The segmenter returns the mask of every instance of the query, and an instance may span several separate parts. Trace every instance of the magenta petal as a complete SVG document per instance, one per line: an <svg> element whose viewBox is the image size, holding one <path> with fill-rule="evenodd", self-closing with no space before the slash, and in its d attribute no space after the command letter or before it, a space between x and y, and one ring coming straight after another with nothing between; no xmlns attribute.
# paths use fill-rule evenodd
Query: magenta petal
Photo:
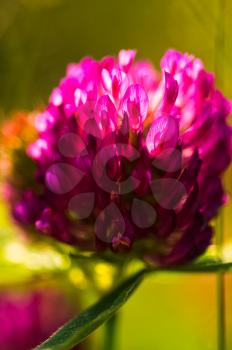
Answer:
<svg viewBox="0 0 232 350"><path fill-rule="evenodd" d="M122 112L124 116L125 112L128 115L130 127L131 127L133 131L139 131L142 129L143 125L143 121L146 119L148 111L148 103L149 103L147 94L141 86L137 84L134 84L129 87L126 92L123 98L122 105Z"/></svg>
<svg viewBox="0 0 232 350"><path fill-rule="evenodd" d="M169 236L176 228L176 214L174 210L166 209L160 206L157 206L156 210L157 214L157 219L155 225L155 232L157 232L157 236L160 237L169 237ZM164 223L165 221L165 225Z"/></svg>
<svg viewBox="0 0 232 350"><path fill-rule="evenodd" d="M199 153L197 147L193 152L191 156L188 160L186 165L179 179L184 185L187 191L188 192L189 192L196 182L196 180L200 171L202 162L201 163L201 159L199 157Z"/></svg>
<svg viewBox="0 0 232 350"><path fill-rule="evenodd" d="M52 164L54 165L50 166L46 173L46 184L47 186L50 190L51 191L56 194L62 194L66 193L70 191L79 183L83 176L84 175L80 170L73 166L65 163L61 163Z"/></svg>
<svg viewBox="0 0 232 350"><path fill-rule="evenodd" d="M30 144L27 150L28 155L33 159L35 159L36 160L41 158L48 149L47 141L41 138L34 142L35 143Z"/></svg>
<svg viewBox="0 0 232 350"><path fill-rule="evenodd" d="M101 72L101 81L103 86L106 91L111 91L112 87L112 80L110 72L105 68L103 68Z"/></svg>
<svg viewBox="0 0 232 350"><path fill-rule="evenodd" d="M176 80L172 77L172 75L166 72L164 72L165 80L165 89L163 105L163 111L164 109L167 113L168 112L175 102L178 94L178 84Z"/></svg>
<svg viewBox="0 0 232 350"><path fill-rule="evenodd" d="M54 117L49 111L45 111L37 116L35 121L35 125L36 129L40 132L43 132L50 128L55 122L55 118Z"/></svg>
<svg viewBox="0 0 232 350"><path fill-rule="evenodd" d="M114 68L112 71L112 84L111 88L112 92L112 96L113 96L115 100L117 100L119 96L120 92L123 93L125 92L125 87L123 86L127 83L126 74L122 71L118 69Z"/></svg>
<svg viewBox="0 0 232 350"><path fill-rule="evenodd" d="M185 201L187 197L187 193L184 185L179 181L175 179L169 178L165 178L163 179L158 179L153 181L151 185L152 191L155 198L159 205L166 209L173 209L177 210L178 209L182 206Z"/></svg>
<svg viewBox="0 0 232 350"><path fill-rule="evenodd" d="M209 220L213 218L218 213L219 207L225 203L226 201L226 196L223 190L223 186L222 181L219 177L210 175L212 176L205 177L203 182L200 185L200 189L199 198L198 200L201 206L201 211L205 216Z"/></svg>
<svg viewBox="0 0 232 350"><path fill-rule="evenodd" d="M161 61L161 68L171 74L175 74L178 67L180 61L182 57L182 54L175 50L172 49L168 50L162 58Z"/></svg>
<svg viewBox="0 0 232 350"><path fill-rule="evenodd" d="M117 112L115 107L113 103L108 95L104 95L99 98L99 99L96 106L95 113L95 117L97 124L98 124L100 129L104 136L108 133L112 132L115 130L117 123Z"/></svg>
<svg viewBox="0 0 232 350"><path fill-rule="evenodd" d="M75 106L78 108L81 104L85 104L87 100L87 93L85 91L78 88L77 88L74 93L75 102Z"/></svg>
<svg viewBox="0 0 232 350"><path fill-rule="evenodd" d="M131 162L132 162L139 158L139 152L129 144L117 144L115 145L109 145L102 148L97 154L94 159L92 166L92 174L98 186L105 191L109 193L122 194L130 193L137 188L140 182L139 180L132 176L128 176L123 182L119 177L116 182L110 178L107 172L107 163L109 164L116 156L120 162L119 164L119 168L121 167L121 163L120 158L125 158ZM111 164L111 171L114 169L113 173L117 173L117 167ZM123 175L123 171L121 169L121 175Z"/></svg>
<svg viewBox="0 0 232 350"><path fill-rule="evenodd" d="M133 63L136 53L136 51L134 50L121 50L119 53L118 58L120 67L126 72L128 72Z"/></svg>
<svg viewBox="0 0 232 350"><path fill-rule="evenodd" d="M54 106L60 106L62 104L63 100L62 92L60 88L55 88L52 92L52 93L49 100Z"/></svg>
<svg viewBox="0 0 232 350"><path fill-rule="evenodd" d="M174 172L180 170L182 165L182 154L180 150L172 148L167 148L160 152L160 154L155 157L152 163L155 168L168 172Z"/></svg>
<svg viewBox="0 0 232 350"><path fill-rule="evenodd" d="M140 61L136 63L135 64L132 69L132 73L135 79L140 86L142 86L147 93L155 91L159 83L159 77L152 64L146 61Z"/></svg>
<svg viewBox="0 0 232 350"><path fill-rule="evenodd" d="M98 238L99 239L104 242L111 243L112 243L114 237L118 235L118 234L123 235L125 231L125 221L120 211L117 206L113 203L110 203L99 215L96 220L95 227L95 231Z"/></svg>
<svg viewBox="0 0 232 350"><path fill-rule="evenodd" d="M135 198L133 201L131 211L131 215L133 223L140 228L147 228L151 227L155 223L157 215L155 210L152 205L145 201Z"/></svg>
<svg viewBox="0 0 232 350"><path fill-rule="evenodd" d="M90 216L94 206L94 193L81 193L72 197L68 205L68 208L71 214L72 216L73 214L76 219L84 219Z"/></svg>
<svg viewBox="0 0 232 350"><path fill-rule="evenodd" d="M184 263L192 260L196 257L202 254L209 245L211 241L212 237L212 229L207 223L200 213L196 213L189 227L184 231L182 236L180 240L176 244L171 252L168 257L164 257L164 261L161 263L168 265L175 265Z"/></svg>
<svg viewBox="0 0 232 350"><path fill-rule="evenodd" d="M58 147L59 151L63 156L68 157L76 157L80 155L85 155L89 152L87 152L85 143L83 141L80 136L79 136L74 133L67 133L62 136L58 142Z"/></svg>
<svg viewBox="0 0 232 350"><path fill-rule="evenodd" d="M146 144L148 152L153 156L158 155L163 149L168 148L173 148L176 146L179 136L179 128L178 123L176 119L170 116L162 116L154 120L148 132L146 139Z"/></svg>
<svg viewBox="0 0 232 350"><path fill-rule="evenodd" d="M111 72L115 65L115 58L111 56L105 56L107 57L103 57L99 63L99 67L98 68L100 72L104 69L109 70L107 71Z"/></svg>
<svg viewBox="0 0 232 350"><path fill-rule="evenodd" d="M183 139L183 143L186 147L189 146L194 143L198 145L202 142L204 145L209 143L207 141L207 137L211 131L212 134L212 131L213 123L215 123L215 117L213 114L212 106L210 103L206 103L203 107L201 113L199 113L199 117L196 121L184 134L182 138Z"/></svg>
<svg viewBox="0 0 232 350"><path fill-rule="evenodd" d="M87 119L84 123L83 129L84 131L87 135L91 135L96 138L102 138L102 135L98 125L95 118L92 117L92 118Z"/></svg>

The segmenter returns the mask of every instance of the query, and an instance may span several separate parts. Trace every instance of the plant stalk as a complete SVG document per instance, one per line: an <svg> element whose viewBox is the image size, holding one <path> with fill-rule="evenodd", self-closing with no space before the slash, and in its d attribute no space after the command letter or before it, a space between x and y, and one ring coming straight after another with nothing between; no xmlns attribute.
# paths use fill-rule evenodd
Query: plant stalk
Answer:
<svg viewBox="0 0 232 350"><path fill-rule="evenodd" d="M118 321L118 313L116 313L106 322L105 327L105 335L104 339L103 350L116 350L117 329Z"/></svg>
<svg viewBox="0 0 232 350"><path fill-rule="evenodd" d="M216 31L215 44L215 70L216 74L217 82L220 88L223 89L224 83L225 46L225 14L226 0L218 0L217 3L217 10L216 8L218 14L217 19ZM217 350L226 350L226 337L225 306L225 273L222 271L218 271L216 278L217 309ZM216 231L216 240L218 255L221 259L223 251L222 251L224 240L224 223L223 208L219 215L217 220Z"/></svg>
<svg viewBox="0 0 232 350"><path fill-rule="evenodd" d="M225 298L224 273L222 272L218 272L216 278L217 276L217 336L218 350L224 350L226 349L225 328Z"/></svg>

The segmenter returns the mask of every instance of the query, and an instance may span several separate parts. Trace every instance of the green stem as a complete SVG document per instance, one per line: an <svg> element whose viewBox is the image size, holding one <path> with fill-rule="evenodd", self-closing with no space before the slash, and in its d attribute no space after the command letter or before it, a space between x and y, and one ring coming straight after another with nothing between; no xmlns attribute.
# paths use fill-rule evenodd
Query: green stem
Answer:
<svg viewBox="0 0 232 350"><path fill-rule="evenodd" d="M216 27L215 48L215 67L217 82L222 90L224 86L224 66L225 44L225 27L224 23L225 19L225 14L226 0L218 0L217 2L218 22ZM218 350L225 350L226 345L225 322L225 290L224 271L217 271L216 281L217 289L216 291L217 295L217 340ZM216 235L216 242L218 250L218 254L221 259L222 256L222 251L224 236L223 238L224 229L223 210L222 210L217 220Z"/></svg>
<svg viewBox="0 0 232 350"><path fill-rule="evenodd" d="M105 335L103 347L103 350L115 350L116 348L116 339L117 335L116 333L118 321L118 313L116 313L106 322L105 327Z"/></svg>
<svg viewBox="0 0 232 350"><path fill-rule="evenodd" d="M218 350L225 350L225 302L224 283L224 273L222 272L218 272L217 275L217 336L218 342L217 340L218 346Z"/></svg>
<svg viewBox="0 0 232 350"><path fill-rule="evenodd" d="M116 348L116 343L118 324L118 312L117 312L113 314L113 315L105 324L105 334L104 339L103 350L115 350ZM116 284L121 283L119 282L124 280L123 279L125 271L127 265L126 260L122 262L118 263L117 270L115 277Z"/></svg>
<svg viewBox="0 0 232 350"><path fill-rule="evenodd" d="M217 274L216 278L216 282L217 288L216 287L217 299L217 336L218 350L225 350L225 316L225 295L224 276L224 272L222 271L218 271ZM222 255L223 237L224 222L223 217L223 210L221 210L221 212L218 217L217 221L217 225L216 230L217 228L216 241L218 250L218 254L221 258Z"/></svg>

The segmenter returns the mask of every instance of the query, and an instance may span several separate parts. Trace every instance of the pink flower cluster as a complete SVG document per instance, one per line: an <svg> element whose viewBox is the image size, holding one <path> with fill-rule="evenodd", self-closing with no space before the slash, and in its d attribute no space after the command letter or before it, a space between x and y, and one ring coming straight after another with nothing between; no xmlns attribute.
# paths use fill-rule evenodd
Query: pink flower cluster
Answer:
<svg viewBox="0 0 232 350"><path fill-rule="evenodd" d="M138 255L148 256L158 263L164 265L177 264L189 261L202 254L211 242L212 229L209 223L226 199L220 176L231 162L231 128L227 123L231 103L215 88L214 76L206 71L201 61L195 57L172 50L167 51L161 61L162 73L157 72L149 61L134 62L135 50L122 50L117 57L106 57L99 61L86 57L77 64L69 64L66 75L52 92L46 110L37 116L35 126L38 132L38 139L28 147L27 154L36 163L35 187L15 188L15 199L13 203L13 215L19 223L84 250L121 252L130 250Z"/></svg>
<svg viewBox="0 0 232 350"><path fill-rule="evenodd" d="M71 317L74 315L73 305L67 301L64 294L58 290L48 289L46 290L30 291L26 293L18 290L0 292L0 319L1 323L0 342L0 348L3 350L29 350L34 348L44 341L59 327ZM76 350L84 348L79 346L74 348Z"/></svg>

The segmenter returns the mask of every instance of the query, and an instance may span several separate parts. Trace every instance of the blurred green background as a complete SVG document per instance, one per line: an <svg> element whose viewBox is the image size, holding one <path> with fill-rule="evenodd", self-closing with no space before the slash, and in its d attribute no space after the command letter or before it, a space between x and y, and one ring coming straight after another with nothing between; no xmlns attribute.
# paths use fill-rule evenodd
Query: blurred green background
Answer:
<svg viewBox="0 0 232 350"><path fill-rule="evenodd" d="M153 61L158 68L160 58L166 49L172 47L195 54L205 62L207 69L215 71L218 84L229 98L232 98L232 37L231 33L232 11L232 2L228 0L142 0L127 1L123 0L111 1L43 0L0 0L0 120L8 118L14 110L29 110L46 103L50 91L64 74L66 65L70 62L78 61L83 56L89 55L99 58L104 55L115 54L122 48L135 48L138 52L138 57L146 57ZM148 350L152 349L163 350L217 350L216 276L212 275L165 275L156 276L148 279L124 308L120 320L120 331L118 341L118 350ZM226 316L227 350L232 350L232 274L226 276ZM227 205L224 211L224 230L226 255L232 256L232 214L232 206ZM232 175L230 169L225 180L229 194L232 189ZM8 224L1 210L1 223L0 232L5 232ZM0 245L4 244L0 236Z"/></svg>
<svg viewBox="0 0 232 350"><path fill-rule="evenodd" d="M158 65L160 58L168 47L173 47L185 51L189 51L202 58L209 69L215 70L215 60L221 60L221 47L215 50L215 38L218 43L217 33L220 23L220 16L223 11L221 4L226 0L136 0L132 2L123 0L110 1L46 0L0 0L0 6L0 102L3 110L9 110L21 108L32 108L42 101L46 100L51 89L64 73L67 63L79 60L82 56L89 55L99 58L104 55L115 54L122 48L137 48L139 57L147 57ZM231 95L232 89L230 82L232 77L232 44L230 28L231 24L232 8L232 2L227 0L223 16L223 23L225 35L225 46L223 67L225 75L225 92Z"/></svg>

